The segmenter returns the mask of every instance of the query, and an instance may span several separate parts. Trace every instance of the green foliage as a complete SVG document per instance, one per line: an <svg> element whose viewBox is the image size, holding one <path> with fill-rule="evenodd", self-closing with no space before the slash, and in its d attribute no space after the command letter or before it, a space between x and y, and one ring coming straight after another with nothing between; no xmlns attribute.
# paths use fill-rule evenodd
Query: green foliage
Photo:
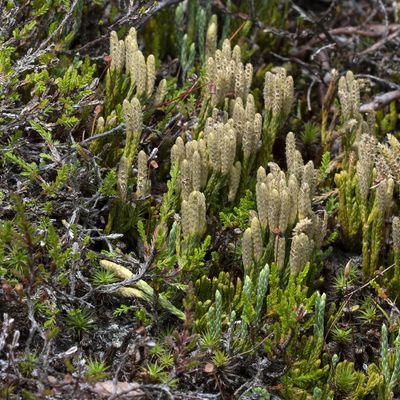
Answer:
<svg viewBox="0 0 400 400"><path fill-rule="evenodd" d="M157 247L161 249L165 243L167 232L167 226L177 207L179 196L177 188L177 182L179 170L179 165L175 164L171 171L171 178L167 184L168 189L163 198L162 204L160 210L159 225L157 239Z"/></svg>
<svg viewBox="0 0 400 400"><path fill-rule="evenodd" d="M217 347L221 339L216 336L210 331L205 331L200 337L199 343L201 348L206 349L204 350L212 349Z"/></svg>
<svg viewBox="0 0 400 400"><path fill-rule="evenodd" d="M93 274L92 281L95 286L107 285L116 282L116 278L114 274L110 271L105 270L103 269L99 269Z"/></svg>
<svg viewBox="0 0 400 400"><path fill-rule="evenodd" d="M368 298L362 305L361 309L360 310L360 314L359 318L362 322L364 325L368 326L374 324L377 319L377 310L376 306L372 303L371 299Z"/></svg>
<svg viewBox="0 0 400 400"><path fill-rule="evenodd" d="M6 152L5 155L5 159L11 162L19 167L22 171L21 175L33 180L40 180L38 173L38 168L37 164L33 162L30 164L26 163L23 159L14 154L10 152Z"/></svg>
<svg viewBox="0 0 400 400"><path fill-rule="evenodd" d="M344 361L337 364L337 365L334 371L333 380L333 386L336 395L346 399L363 399L374 392L382 383L381 378L372 364L368 370L368 375L367 377L361 372L356 371L354 367L354 363L348 361Z"/></svg>
<svg viewBox="0 0 400 400"><path fill-rule="evenodd" d="M111 170L109 171L108 171L104 179L100 188L99 189L99 193L100 193L105 196L112 197L116 195L117 193L117 174L115 170Z"/></svg>
<svg viewBox="0 0 400 400"><path fill-rule="evenodd" d="M163 371L164 369L163 367L158 365L156 361L155 363L149 363L145 369L144 370L148 377L151 382L155 382L156 383L166 379L167 377L167 373Z"/></svg>
<svg viewBox="0 0 400 400"><path fill-rule="evenodd" d="M183 79L184 79L188 71L192 68L195 56L195 43L193 43L189 44L187 35L186 33L183 37L181 52L180 57L181 62L182 66L182 73Z"/></svg>
<svg viewBox="0 0 400 400"><path fill-rule="evenodd" d="M21 280L29 279L34 269L38 281L48 275L40 262L40 253L37 252L39 243L43 238L39 232L37 227L28 220L26 210L26 204L16 195L12 195L11 199L15 215L13 222L0 221L0 264L6 276L9 278ZM53 252L52 257L57 256Z"/></svg>
<svg viewBox="0 0 400 400"><path fill-rule="evenodd" d="M350 328L346 330L347 329L342 329L336 326L332 332L332 337L335 342L343 346L349 345L351 343L352 337L352 329Z"/></svg>
<svg viewBox="0 0 400 400"><path fill-rule="evenodd" d="M212 360L213 363L217 369L225 369L228 364L228 358L226 354L222 351L218 350L214 353Z"/></svg>
<svg viewBox="0 0 400 400"><path fill-rule="evenodd" d="M34 130L41 135L41 136L50 146L53 142L51 132L46 131L41 125L41 124L36 121L31 121L31 125Z"/></svg>
<svg viewBox="0 0 400 400"><path fill-rule="evenodd" d="M335 181L339 189L339 210L338 208L339 218L342 222L341 228L346 241L345 242L349 247L353 247L360 243L361 226L360 225L360 205L357 199L357 180L354 171L349 174L345 171L341 171L340 175L336 175Z"/></svg>
<svg viewBox="0 0 400 400"><path fill-rule="evenodd" d="M125 315L126 315L130 312L134 310L134 307L132 306L128 306L123 304L118 307L118 308L114 310L113 314L115 317L119 317Z"/></svg>
<svg viewBox="0 0 400 400"><path fill-rule="evenodd" d="M321 164L319 168L319 180L320 182L324 182L328 175L330 171L330 153L328 152L324 152L321 159Z"/></svg>
<svg viewBox="0 0 400 400"><path fill-rule="evenodd" d="M335 213L338 208L338 201L337 196L330 196L327 201L326 204L326 212L327 212L329 216L331 216Z"/></svg>
<svg viewBox="0 0 400 400"><path fill-rule="evenodd" d="M348 287L352 285L356 277L357 273L357 271L355 267L351 262L349 262L344 269L341 270L335 278L332 285L333 289L339 293L339 294L343 294L347 289Z"/></svg>
<svg viewBox="0 0 400 400"><path fill-rule="evenodd" d="M86 379L90 382L97 382L105 379L108 375L107 371L109 368L105 363L104 361L99 361L95 359L90 359L92 360L89 360L86 366L86 370L85 375Z"/></svg>
<svg viewBox="0 0 400 400"><path fill-rule="evenodd" d="M309 146L313 144L318 140L318 136L320 129L320 127L315 123L311 122L307 122L304 126L303 131L301 134L301 138L304 145ZM329 157L329 152L328 155Z"/></svg>
<svg viewBox="0 0 400 400"><path fill-rule="evenodd" d="M383 323L381 333L381 361L380 365L382 372L384 380L384 385L381 389L380 394L382 399L388 399L392 397L392 392L397 385L399 381L400 377L400 332L397 336L394 342L394 353L391 355L389 355L388 346L388 336L387 327Z"/></svg>
<svg viewBox="0 0 400 400"><path fill-rule="evenodd" d="M229 212L221 211L219 214L219 218L224 228L239 228L243 230L247 228L249 223L249 211L255 208L255 202L253 193L249 190L247 190L244 196L240 199L239 206L233 208L233 211Z"/></svg>
<svg viewBox="0 0 400 400"><path fill-rule="evenodd" d="M335 376L334 380L335 390L343 396L347 397L355 388L357 384L357 375L354 370L354 364L346 361L338 364L335 370Z"/></svg>
<svg viewBox="0 0 400 400"><path fill-rule="evenodd" d="M174 358L172 354L167 351L169 350L157 344L151 349L151 357L152 361L148 362L146 366L142 367L147 379L153 383L160 383L168 386L172 388L176 386L176 379L173 378L171 372L170 372L174 365Z"/></svg>
<svg viewBox="0 0 400 400"><path fill-rule="evenodd" d="M142 325L147 327L151 325L152 322L150 318L148 318L148 317L145 310L143 309L139 310L136 310L134 313L135 319L142 324Z"/></svg>
<svg viewBox="0 0 400 400"><path fill-rule="evenodd" d="M188 272L192 272L194 276L201 271L201 268L204 264L204 259L205 255L208 250L211 243L211 236L206 236L206 237L200 246L193 247L193 252L188 253L188 256L184 255L182 259L178 260L178 263L181 265L182 269ZM187 250L188 249L189 252L191 247L189 243Z"/></svg>
<svg viewBox="0 0 400 400"><path fill-rule="evenodd" d="M389 113L385 114L381 112L379 112L377 116L377 120L378 126L382 136L389 132L391 132L395 130L397 125L398 116L396 108L396 101L395 103L394 101L390 103L389 108Z"/></svg>
<svg viewBox="0 0 400 400"><path fill-rule="evenodd" d="M39 358L37 354L35 353L28 353L23 361L20 362L20 368L22 373L24 377L29 378L31 378L33 373L34 369L38 367L39 362Z"/></svg>
<svg viewBox="0 0 400 400"><path fill-rule="evenodd" d="M94 328L94 321L92 316L87 310L76 308L77 309L72 309L68 311L65 319L68 327L80 338L84 333L88 333L92 329Z"/></svg>
<svg viewBox="0 0 400 400"><path fill-rule="evenodd" d="M307 287L302 287L309 271L309 264L297 277L290 275L289 280L286 286L281 287L281 279L276 265L272 264L269 279L270 292L267 298L267 307L269 314L277 319L273 326L277 340L283 340L295 328L304 312L310 313L317 297L317 293L312 294L309 298L307 295Z"/></svg>
<svg viewBox="0 0 400 400"><path fill-rule="evenodd" d="M303 336L301 340L302 347L292 368L284 378L284 382L289 386L284 390L288 395L296 393L296 391L304 392L304 390L312 387L317 382L326 378L327 373L329 369L329 365L324 365L321 355L324 341L324 316L326 295L317 296L315 303L315 314L313 336L307 337Z"/></svg>
<svg viewBox="0 0 400 400"><path fill-rule="evenodd" d="M89 59L86 59L85 62L79 62L74 65L72 65L68 68L63 76L56 79L55 84L62 95L65 96L70 93L79 90L81 90L78 95L79 98L82 98L91 92L83 90L92 82L92 76L95 70L95 66L91 66ZM78 67L81 71L82 75L79 75Z"/></svg>
<svg viewBox="0 0 400 400"><path fill-rule="evenodd" d="M255 310L256 314L256 321L259 322L261 318L261 312L263 307L263 303L265 303L265 299L268 288L268 286L269 272L270 272L268 264L266 264L264 268L261 271L259 275L258 283L257 287L256 304Z"/></svg>

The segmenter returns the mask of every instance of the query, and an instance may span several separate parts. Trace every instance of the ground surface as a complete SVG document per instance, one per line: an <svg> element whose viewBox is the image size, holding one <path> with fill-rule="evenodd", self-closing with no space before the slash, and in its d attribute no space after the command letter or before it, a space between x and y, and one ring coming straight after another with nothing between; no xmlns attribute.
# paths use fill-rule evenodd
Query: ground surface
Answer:
<svg viewBox="0 0 400 400"><path fill-rule="evenodd" d="M187 1L131 2L100 0L0 2L0 326L0 398L147 399L391 399L399 395L400 355L398 292L400 260L400 200L398 100L400 96L400 4L396 1ZM216 47L222 49L224 38L241 48L241 62L252 64L252 81L248 92L253 95L255 112L241 115L243 120L261 114L260 137L254 141L250 157L245 154L245 126L236 120L219 131L218 124L234 118L233 105L241 93L236 82L218 102L220 76L210 73L207 55L218 60L210 34L214 21ZM132 26L137 29L137 43L146 58L154 53L156 89L141 93L130 72L113 64L127 50L109 49L112 30L123 41ZM303 165L312 160L308 192L311 206L301 208L297 199L294 220L281 229L284 210L294 208L281 200L292 173L286 135L291 131ZM232 140L221 139L231 128L236 142L228 169L241 162L237 192L230 200L232 172L217 171L212 156L212 130L217 131L221 158ZM269 201L267 225L262 222L259 167L271 172L269 184L279 175L284 182L275 187L278 198ZM294 94L279 91L279 82L265 92L264 79L267 70L278 76L293 76ZM196 167L190 152L205 161L205 184L195 185ZM363 198L362 159L373 162L365 172L366 194ZM186 142L186 153L176 158L173 145ZM283 104L268 109L267 98L276 99L281 93ZM370 157L362 151L369 136L374 138ZM273 204L281 204L276 227L272 222ZM312 241L311 247L293 245L300 236ZM300 172L298 191L304 190L307 172ZM191 186L185 196L185 158ZM243 93L241 105L251 103ZM187 142L199 146L189 151ZM277 249L284 239L283 254ZM174 170L171 160L179 160Z"/></svg>

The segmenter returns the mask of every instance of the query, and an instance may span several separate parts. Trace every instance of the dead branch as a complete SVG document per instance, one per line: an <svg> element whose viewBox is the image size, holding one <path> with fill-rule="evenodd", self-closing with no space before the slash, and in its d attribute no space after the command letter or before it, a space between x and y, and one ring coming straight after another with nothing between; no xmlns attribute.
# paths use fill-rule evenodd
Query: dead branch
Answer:
<svg viewBox="0 0 400 400"><path fill-rule="evenodd" d="M400 28L399 28L394 31L394 32L378 41L373 45L361 52L360 55L361 57L374 52L376 51L387 43L391 41L396 38L399 34L400 32Z"/></svg>
<svg viewBox="0 0 400 400"><path fill-rule="evenodd" d="M108 27L106 32L99 37L72 51L67 53L83 52L97 44L109 39L110 32L119 28L123 25L128 23L138 29L144 25L147 20L169 6L176 4L183 0L166 0L158 2L156 6L149 7L144 13L142 17L138 20L138 12L140 1L137 7L130 7L127 13L122 17L118 19L112 24ZM138 21L134 23L137 19Z"/></svg>
<svg viewBox="0 0 400 400"><path fill-rule="evenodd" d="M400 98L400 89L395 90L378 96L371 102L361 105L360 110L360 112L366 112L383 108L385 106L391 102Z"/></svg>

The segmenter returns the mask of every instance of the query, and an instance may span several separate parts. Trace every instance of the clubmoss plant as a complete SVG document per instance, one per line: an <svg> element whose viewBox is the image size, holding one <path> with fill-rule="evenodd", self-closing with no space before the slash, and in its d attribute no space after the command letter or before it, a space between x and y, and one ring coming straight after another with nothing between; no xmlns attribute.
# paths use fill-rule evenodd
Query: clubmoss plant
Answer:
<svg viewBox="0 0 400 400"><path fill-rule="evenodd" d="M294 134L288 133L286 141L286 154L288 169L286 175L276 163L268 163L270 170L268 175L263 167L259 167L257 174L256 195L258 216L267 250L267 257L274 257L266 260L268 263L273 261L283 270L287 259L286 252L286 245L291 238L290 262L292 274L300 272L311 258L312 254L321 247L327 228L327 213L322 214L322 218L316 215L312 210L311 200L316 187L317 179L317 173L311 161L304 165L301 155L295 147ZM293 236L288 235L293 228ZM245 258L248 265L249 259Z"/></svg>
<svg viewBox="0 0 400 400"><path fill-rule="evenodd" d="M283 126L291 112L294 99L294 87L292 75L287 76L285 68L277 68L271 72L268 71L265 75L263 92L264 102L264 121L262 131L262 146L259 158L261 165L265 165L271 160L272 154L272 148L276 137L279 131Z"/></svg>
<svg viewBox="0 0 400 400"><path fill-rule="evenodd" d="M229 39L225 39L222 46L222 50L217 49L213 54L209 55L214 42L214 33L217 26L210 22L208 33L207 31L206 53L208 56L205 67L206 73L205 77L206 85L213 88L210 94L211 100L211 106L214 107L223 103L228 94L233 93L236 98L240 98L245 102L251 86L253 71L253 66L249 63L244 66L241 60L241 52L239 47L237 46L232 50Z"/></svg>
<svg viewBox="0 0 400 400"><path fill-rule="evenodd" d="M400 335L399 333L394 342L394 354L389 354L388 336L387 327L383 323L381 333L381 363L380 365L384 379L384 385L381 385L379 393L380 398L385 399L389 399L393 394L392 392L396 386L400 378Z"/></svg>
<svg viewBox="0 0 400 400"><path fill-rule="evenodd" d="M396 282L400 282L400 218L396 216L392 218L392 234L393 248L394 268L395 270L394 275L394 279Z"/></svg>
<svg viewBox="0 0 400 400"><path fill-rule="evenodd" d="M358 160L356 164L353 160L355 156L350 157L348 171L344 170L334 178L339 188L339 218L342 224L342 232L350 245L357 243L357 238L362 237L363 272L366 279L371 278L379 266L378 264L385 218L390 215L395 182L392 177L387 178L381 177L379 182L373 186L373 182L376 178L375 159L377 148L377 142L375 138L367 134L363 134L360 138L358 146Z"/></svg>

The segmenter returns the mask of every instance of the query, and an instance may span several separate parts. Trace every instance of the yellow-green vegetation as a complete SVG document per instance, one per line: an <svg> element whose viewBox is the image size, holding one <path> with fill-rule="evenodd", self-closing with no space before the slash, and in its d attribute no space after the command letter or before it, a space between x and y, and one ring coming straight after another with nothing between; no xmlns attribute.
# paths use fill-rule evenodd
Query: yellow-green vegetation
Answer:
<svg viewBox="0 0 400 400"><path fill-rule="evenodd" d="M378 29L389 43L400 17L396 10L389 16L382 0L379 23L358 32L340 24L340 17L349 12L346 5L315 5L315 11L288 1L267 0L206 2L197 0L124 3L77 0L0 1L0 122L0 398L115 398L127 392L136 398L290 399L313 400L396 399L400 394L400 152L397 94L399 77L393 72L376 77L377 54L386 43L370 44ZM348 54L349 43L339 35L359 34L359 60ZM376 97L376 82L396 90ZM362 70L367 56L372 58L367 75ZM362 6L353 16L363 22Z"/></svg>

